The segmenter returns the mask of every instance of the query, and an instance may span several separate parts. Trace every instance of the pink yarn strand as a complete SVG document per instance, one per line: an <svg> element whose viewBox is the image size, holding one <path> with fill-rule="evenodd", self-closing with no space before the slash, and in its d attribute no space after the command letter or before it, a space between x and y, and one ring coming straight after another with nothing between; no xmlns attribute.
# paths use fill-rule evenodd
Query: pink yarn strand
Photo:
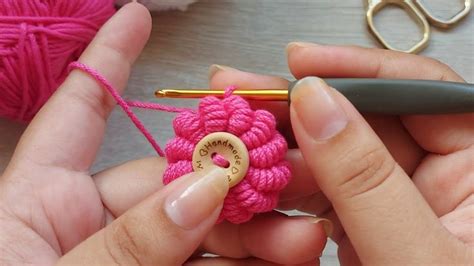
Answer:
<svg viewBox="0 0 474 266"><path fill-rule="evenodd" d="M181 108L154 103L143 102L137 101L126 101L127 104L131 107L141 108L143 109L154 110L177 113L187 111L192 111L192 109L188 108Z"/></svg>
<svg viewBox="0 0 474 266"><path fill-rule="evenodd" d="M133 112L127 102L122 98L117 90L102 76L95 70L79 62L74 62L69 65L70 69L71 68L79 69L87 73L95 79L101 86L107 90L117 103L123 110L138 129L145 137L155 150L162 158L165 154L151 134L144 125L139 119ZM147 108L152 106L156 108L161 105L155 104L149 104L145 103L131 102L135 105L140 105L141 108ZM172 112L173 108L162 106L160 110Z"/></svg>
<svg viewBox="0 0 474 266"><path fill-rule="evenodd" d="M106 89L138 129L145 137L160 157L166 156L165 154L150 132L146 128L139 118L132 111L131 107L168 112L180 113L185 112L193 112L193 110L189 108L182 108L155 103L136 101L127 101L123 99L118 91L97 71L79 62L72 62L69 66L70 69L79 69L85 72L95 79L101 86ZM231 96L236 87L230 85L225 92L225 97ZM214 160L217 164L225 164L225 161L222 161L219 157Z"/></svg>

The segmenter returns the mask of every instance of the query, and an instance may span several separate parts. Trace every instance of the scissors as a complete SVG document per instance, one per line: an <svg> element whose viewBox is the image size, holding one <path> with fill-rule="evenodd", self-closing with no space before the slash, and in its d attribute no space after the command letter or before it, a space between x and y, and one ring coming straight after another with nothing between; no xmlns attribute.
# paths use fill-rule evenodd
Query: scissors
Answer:
<svg viewBox="0 0 474 266"><path fill-rule="evenodd" d="M418 53L428 46L430 35L430 22L433 26L445 29L449 28L455 25L465 17L468 15L472 7L472 0L464 0L464 8L452 17L446 20L441 19L435 16L422 4L421 0L367 0L367 11L366 15L369 28L372 33L381 44L386 48L392 50L401 51L409 53ZM378 12L389 5L397 5L404 9L407 13L413 17L422 28L423 36L421 40L412 47L406 50L397 49L387 42L376 28L374 22L374 18Z"/></svg>

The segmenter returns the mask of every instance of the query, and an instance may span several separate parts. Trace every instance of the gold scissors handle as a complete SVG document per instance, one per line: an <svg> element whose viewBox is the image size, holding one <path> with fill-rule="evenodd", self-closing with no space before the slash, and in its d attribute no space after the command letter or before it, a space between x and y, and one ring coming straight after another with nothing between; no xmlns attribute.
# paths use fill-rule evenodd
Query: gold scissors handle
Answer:
<svg viewBox="0 0 474 266"><path fill-rule="evenodd" d="M472 0L464 0L464 8L452 17L450 19L444 20L435 16L435 15L431 14L427 8L423 5L421 0L415 0L415 3L421 11L426 17L430 22L433 25L440 28L445 28L443 29L449 28L455 25L459 22L465 17L469 14L472 8Z"/></svg>
<svg viewBox="0 0 474 266"><path fill-rule="evenodd" d="M413 0L368 0L367 15L366 13L368 25L370 30L373 34L384 47L388 49L410 53L417 53L424 49L428 45L430 36L430 27L428 22L426 18L422 12L418 9ZM417 42L414 46L406 50L401 50L394 47L388 43L380 33L375 26L374 19L375 15L381 10L388 5L397 5L399 6L408 12L408 14L412 16L422 28L423 32L423 36L421 40Z"/></svg>

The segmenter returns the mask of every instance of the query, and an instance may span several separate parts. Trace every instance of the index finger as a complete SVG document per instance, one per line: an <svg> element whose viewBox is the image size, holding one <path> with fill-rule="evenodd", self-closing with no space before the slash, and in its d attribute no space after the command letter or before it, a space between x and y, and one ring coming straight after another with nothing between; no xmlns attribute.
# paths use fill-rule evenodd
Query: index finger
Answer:
<svg viewBox="0 0 474 266"><path fill-rule="evenodd" d="M88 171L95 158L103 137L107 118L115 103L108 93L93 79L80 71L73 71L33 120L20 141L12 161L19 163L28 157L28 163L33 163L44 166L52 166L79 171ZM132 3L121 8L102 28L97 34L95 38L80 58L79 61L97 70L111 82L118 91L124 90L132 65L147 41L151 28L151 19L148 11L143 5Z"/></svg>
<svg viewBox="0 0 474 266"><path fill-rule="evenodd" d="M306 43L290 43L287 48L289 67L295 77L300 78L307 76L332 77L381 78L438 80L460 82L465 82L462 78L448 66L432 58L381 49L373 49L351 46L329 46ZM456 151L465 149L472 145L472 141L474 114L445 115L435 115L403 116L401 121L412 137L424 150L434 153L446 154Z"/></svg>
<svg viewBox="0 0 474 266"><path fill-rule="evenodd" d="M401 52L352 46L329 46L310 43L304 43L297 42L288 44L287 51L289 68L295 77L299 79L308 76L328 77L379 78L441 80L463 82L464 80L446 65L434 59L417 55L408 54Z"/></svg>

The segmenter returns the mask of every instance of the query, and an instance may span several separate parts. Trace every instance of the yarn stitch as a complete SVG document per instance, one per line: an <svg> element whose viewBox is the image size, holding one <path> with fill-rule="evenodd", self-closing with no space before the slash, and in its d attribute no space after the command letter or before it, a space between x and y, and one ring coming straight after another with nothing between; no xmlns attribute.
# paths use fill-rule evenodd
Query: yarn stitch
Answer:
<svg viewBox="0 0 474 266"><path fill-rule="evenodd" d="M165 153L168 163L163 179L165 185L180 177L193 171L192 162L192 155L196 145L201 139L211 133L218 132L228 132L240 138L247 148L249 155L250 164L246 175L243 180L229 191L219 218L219 222L227 220L233 223L243 223L251 219L255 213L261 213L273 210L277 205L279 193L289 183L291 176L290 165L284 158L287 151L287 144L284 138L276 129L276 122L274 116L266 110L252 110L248 102L242 98L232 94L235 87L227 88L223 100L213 96L203 98L199 104L198 110L172 107L159 104L135 102L126 102L104 77L96 71L81 63L75 61L69 67L83 70L97 80L111 95L153 146L159 155L163 156L162 150L138 118L132 112L131 107L135 107L179 113L172 123L176 137L167 143ZM213 157L213 161L217 166L226 167L228 161L220 155Z"/></svg>
<svg viewBox="0 0 474 266"><path fill-rule="evenodd" d="M105 21L115 13L114 0L0 0L0 117L26 122L31 120L38 111L63 81L67 74L67 67L69 63L77 59Z"/></svg>

